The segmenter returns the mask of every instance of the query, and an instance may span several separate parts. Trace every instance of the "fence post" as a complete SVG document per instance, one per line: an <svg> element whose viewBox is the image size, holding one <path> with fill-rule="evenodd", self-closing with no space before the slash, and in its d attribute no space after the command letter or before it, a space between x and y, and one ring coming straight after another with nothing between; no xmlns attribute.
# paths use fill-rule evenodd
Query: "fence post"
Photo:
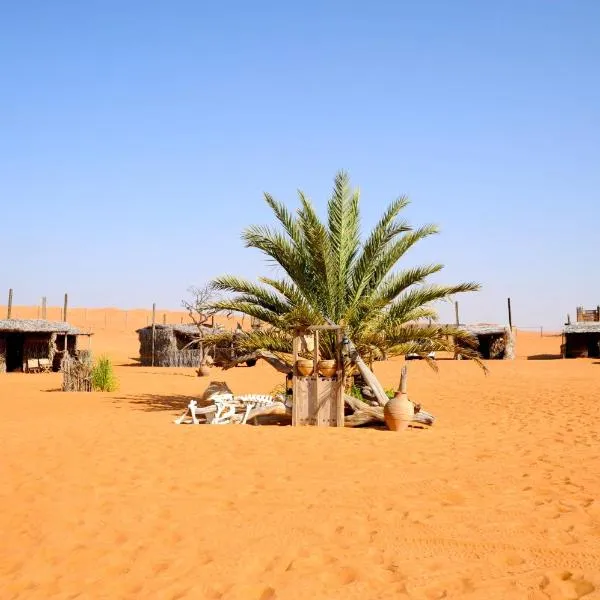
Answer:
<svg viewBox="0 0 600 600"><path fill-rule="evenodd" d="M156 305L157 304L153 303L152 314L152 333L151 349L152 351L151 364L152 368L154 366L155 358L155 323L156 309Z"/></svg>
<svg viewBox="0 0 600 600"><path fill-rule="evenodd" d="M13 296L13 288L9 289L8 301L7 310L7 319L11 319L12 308Z"/></svg>

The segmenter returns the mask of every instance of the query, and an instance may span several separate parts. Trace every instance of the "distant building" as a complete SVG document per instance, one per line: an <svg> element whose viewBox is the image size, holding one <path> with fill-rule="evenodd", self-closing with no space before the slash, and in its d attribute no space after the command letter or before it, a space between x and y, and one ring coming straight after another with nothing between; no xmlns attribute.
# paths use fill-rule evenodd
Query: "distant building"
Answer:
<svg viewBox="0 0 600 600"><path fill-rule="evenodd" d="M562 334L563 342L561 347L563 358L600 358L600 322L588 321L583 323L583 321L564 326Z"/></svg>
<svg viewBox="0 0 600 600"><path fill-rule="evenodd" d="M32 370L31 363L42 359L49 361L49 367L55 371L60 369L60 364L66 348L67 353L74 356L78 351L78 339L81 335L90 337L91 333L86 333L65 322L55 322L44 320L32 320L9 319L0 321L0 373Z"/></svg>
<svg viewBox="0 0 600 600"><path fill-rule="evenodd" d="M561 353L564 358L600 358L600 306L593 309L585 309L582 307L576 307L576 323L567 323L563 329L562 338Z"/></svg>
<svg viewBox="0 0 600 600"><path fill-rule="evenodd" d="M478 344L476 349L480 354L482 359L509 360L515 358L515 342L510 327L490 324L478 324L476 325L460 325L459 329L463 330L469 333L477 339ZM457 358L461 357L458 351Z"/></svg>

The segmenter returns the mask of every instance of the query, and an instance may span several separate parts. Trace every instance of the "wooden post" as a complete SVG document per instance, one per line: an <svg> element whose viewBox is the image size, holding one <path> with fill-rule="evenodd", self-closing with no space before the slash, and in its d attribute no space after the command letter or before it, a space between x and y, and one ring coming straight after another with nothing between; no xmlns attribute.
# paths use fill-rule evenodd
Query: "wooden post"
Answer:
<svg viewBox="0 0 600 600"><path fill-rule="evenodd" d="M163 324L166 325L167 323L167 317L166 313L163 313Z"/></svg>
<svg viewBox="0 0 600 600"><path fill-rule="evenodd" d="M293 390L292 394L293 398L292 413L293 421L293 425L299 425L300 407L299 391L298 378L297 363L299 351L299 333L297 330L294 334L293 345Z"/></svg>
<svg viewBox="0 0 600 600"><path fill-rule="evenodd" d="M42 307L41 318L44 320L46 320L47 316L47 299L44 295L44 297L42 297Z"/></svg>
<svg viewBox="0 0 600 600"><path fill-rule="evenodd" d="M336 331L336 348L337 370L337 410L337 427L344 427L344 409L345 375L342 353L342 344L343 334L341 328Z"/></svg>
<svg viewBox="0 0 600 600"><path fill-rule="evenodd" d="M151 349L152 351L151 366L154 366L155 358L155 325L156 309L156 305L157 304L153 303L152 316L152 338L151 345L152 343Z"/></svg>
<svg viewBox="0 0 600 600"><path fill-rule="evenodd" d="M67 321L67 317L68 301L68 295L69 294L65 293L64 298L63 321L65 322Z"/></svg>
<svg viewBox="0 0 600 600"><path fill-rule="evenodd" d="M318 329L313 334L313 341L314 345L313 352L313 358L314 368L313 372L314 384L314 405L316 408L314 415L315 425L319 425L320 417L320 409L321 407L319 391L319 376L318 363L320 359L319 344L320 342Z"/></svg>
<svg viewBox="0 0 600 600"><path fill-rule="evenodd" d="M7 319L11 319L12 310L13 294L13 288L9 289L8 301L7 310Z"/></svg>
<svg viewBox="0 0 600 600"><path fill-rule="evenodd" d="M455 314L456 326L458 326L460 325L459 314L459 305L458 301L455 301Z"/></svg>
<svg viewBox="0 0 600 600"><path fill-rule="evenodd" d="M512 318L511 301L510 296L507 301L508 305L508 317L510 330L512 331Z"/></svg>

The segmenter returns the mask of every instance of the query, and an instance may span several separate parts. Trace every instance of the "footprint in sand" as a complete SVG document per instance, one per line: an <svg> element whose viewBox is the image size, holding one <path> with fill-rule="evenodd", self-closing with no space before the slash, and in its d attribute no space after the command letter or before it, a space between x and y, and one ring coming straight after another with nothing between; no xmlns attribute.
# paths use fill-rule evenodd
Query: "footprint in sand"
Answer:
<svg viewBox="0 0 600 600"><path fill-rule="evenodd" d="M595 586L591 582L580 575L575 575L567 571L549 573L543 576L539 584L540 590L546 594L550 600L566 600L564 599L575 600L585 597L595 591Z"/></svg>

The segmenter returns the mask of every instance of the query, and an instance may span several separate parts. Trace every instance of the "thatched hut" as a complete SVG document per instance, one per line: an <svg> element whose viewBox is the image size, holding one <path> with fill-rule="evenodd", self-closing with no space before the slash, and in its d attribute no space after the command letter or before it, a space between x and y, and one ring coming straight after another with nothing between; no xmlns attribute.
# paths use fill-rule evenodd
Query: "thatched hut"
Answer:
<svg viewBox="0 0 600 600"><path fill-rule="evenodd" d="M205 352L214 358L212 348L203 348L199 339L199 331L197 326L192 324L155 324L154 361L152 359L152 325L137 330L140 344L140 361L143 366L176 367L197 367L202 359ZM202 332L207 335L221 332L220 328L202 327Z"/></svg>
<svg viewBox="0 0 600 600"><path fill-rule="evenodd" d="M583 321L564 326L562 334L563 343L561 347L563 358L600 358L600 322L588 321Z"/></svg>
<svg viewBox="0 0 600 600"><path fill-rule="evenodd" d="M463 325L459 327L477 338L478 346L478 351L483 359L499 359L501 360L514 359L515 355L515 345L513 336L510 327L490 324L480 324L478 325ZM460 352L458 352L456 357L461 357Z"/></svg>
<svg viewBox="0 0 600 600"><path fill-rule="evenodd" d="M44 320L32 320L10 319L0 321L0 372L23 371L27 370L28 361L32 359L48 359L54 371L60 370L60 364L66 347L67 352L71 355L75 355L78 350L78 338L82 336L90 336L90 333L86 333L65 322L55 322Z"/></svg>

